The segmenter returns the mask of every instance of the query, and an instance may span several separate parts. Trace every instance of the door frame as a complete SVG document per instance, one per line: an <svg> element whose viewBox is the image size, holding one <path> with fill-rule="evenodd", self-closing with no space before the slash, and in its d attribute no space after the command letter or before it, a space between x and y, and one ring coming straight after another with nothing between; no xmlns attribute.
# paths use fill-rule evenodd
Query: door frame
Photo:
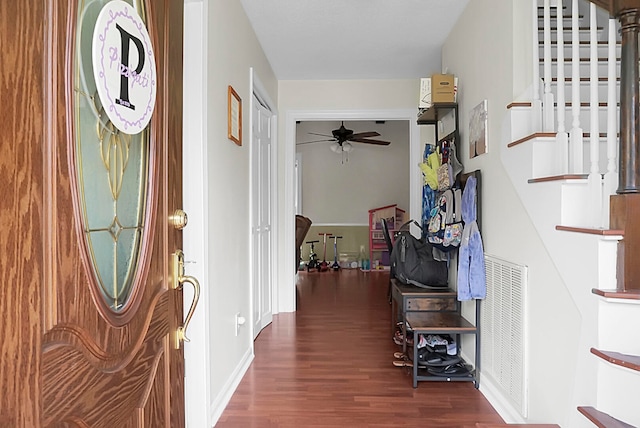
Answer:
<svg viewBox="0 0 640 428"><path fill-rule="evenodd" d="M284 193L282 225L284 229L281 237L283 243L295 242L295 208L294 201L295 159L296 121L313 121L372 120L409 120L409 133L410 143L408 168L421 162L422 158L423 146L420 142L420 129L416 122L416 109L359 110L293 110L287 112L285 120L284 165ZM279 300L278 305L280 312L292 312L296 310L295 287L296 278L294 267L290 265L295 259L295 245L284 245L281 247L283 260L279 265L280 278L277 292ZM409 201L409 211L410 218L421 218L422 178L421 174L410 174L409 187L410 196Z"/></svg>
<svg viewBox="0 0 640 428"><path fill-rule="evenodd" d="M185 1L184 9L183 96L185 100L183 104L183 204L189 220L187 226L183 231L183 246L186 264L185 269L187 274L201 279L200 307L194 313L189 326L189 336L192 341L184 344L185 366L185 421L187 427L208 427L213 425L211 402L211 374L212 368L210 363L211 341L209 313L210 277L207 265L209 258L207 239L208 234L208 207L206 196L208 192L207 168L206 164L208 147L205 143L205 137L208 133L207 118L208 114L207 107L207 41L206 32L207 2L199 1ZM184 306L188 307L191 297L187 287L184 297Z"/></svg>
<svg viewBox="0 0 640 428"><path fill-rule="evenodd" d="M271 151L270 155L271 161L270 179L271 187L270 191L271 199L270 207L271 229L270 249L272 256L272 261L276 259L277 250L280 244L278 229L279 218L277 214L278 188L277 184L278 166L277 160L278 150L277 140L278 130L277 126L278 118L278 113L276 105L272 100L253 67L249 67L249 75L250 89L251 93L249 109L250 113L249 124L250 158L252 162L254 153L253 136L254 123L255 119L254 114L254 96L258 97L272 113L271 120ZM278 283L277 276L277 270L275 263L270 271L269 286L271 290L271 297L272 315L279 313L278 287L273 286ZM251 262L250 267L250 324L253 330L255 322L253 318L254 309L254 272L255 266ZM251 184L249 209L253 216L254 203L256 196L253 186L253 176L255 172L251 167L249 180ZM249 231L249 254L253 254L253 234L251 230L254 218L250 218ZM252 331L252 338L256 337L259 332ZM252 343L252 354L253 352L253 341Z"/></svg>

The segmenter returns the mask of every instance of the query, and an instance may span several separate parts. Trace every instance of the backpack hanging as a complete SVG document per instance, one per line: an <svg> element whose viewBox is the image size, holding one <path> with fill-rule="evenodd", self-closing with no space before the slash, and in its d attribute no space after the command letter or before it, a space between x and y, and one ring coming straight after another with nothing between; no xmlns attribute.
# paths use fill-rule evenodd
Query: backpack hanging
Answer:
<svg viewBox="0 0 640 428"><path fill-rule="evenodd" d="M454 251L459 248L462 237L463 225L460 211L461 205L461 189L448 189L440 194L437 200L436 206L432 209L431 216L427 230L427 240L430 244L444 252Z"/></svg>

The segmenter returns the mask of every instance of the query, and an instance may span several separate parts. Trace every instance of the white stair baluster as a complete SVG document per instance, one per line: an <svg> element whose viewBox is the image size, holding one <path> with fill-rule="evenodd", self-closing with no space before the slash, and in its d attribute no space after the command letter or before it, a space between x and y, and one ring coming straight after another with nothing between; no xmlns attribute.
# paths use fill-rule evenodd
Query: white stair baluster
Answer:
<svg viewBox="0 0 640 428"><path fill-rule="evenodd" d="M540 76L539 33L538 0L532 0L533 20L533 35L532 39L533 47L532 51L533 55L532 59L533 69L532 104L532 133L541 132L543 128L542 123L542 102L540 98Z"/></svg>
<svg viewBox="0 0 640 428"><path fill-rule="evenodd" d="M589 210L592 215L591 227L601 227L602 217L602 178L599 169L599 125L598 121L599 117L598 82L598 56L597 49L598 45L597 34L597 26L596 5L593 3L590 4L590 111L590 167L588 179L589 191Z"/></svg>
<svg viewBox="0 0 640 428"><path fill-rule="evenodd" d="M568 156L568 135L565 128L565 84L564 61L564 42L563 4L563 0L557 0L557 13L556 17L557 21L557 90L557 126L556 143L558 156L557 157L557 173L564 174L568 172Z"/></svg>
<svg viewBox="0 0 640 428"><path fill-rule="evenodd" d="M603 226L608 228L609 216L608 216L610 205L609 196L615 194L618 184L617 159L618 150L617 123L616 80L616 19L609 19L608 44L608 74L607 97L607 171L604 177L603 202Z"/></svg>
<svg viewBox="0 0 640 428"><path fill-rule="evenodd" d="M550 0L544 0L544 6L543 17L544 25L543 29L544 37L544 86L543 109L543 128L544 132L555 132L554 117L554 97L551 91L551 81L552 77L551 62L551 35L550 4Z"/></svg>
<svg viewBox="0 0 640 428"><path fill-rule="evenodd" d="M572 53L572 86L571 84L572 92L571 98L572 108L572 128L570 131L570 145L569 168L569 173L579 174L584 172L583 157L584 142L583 139L583 131L580 125L580 89L579 44L579 21L578 0L572 0L572 35L571 39Z"/></svg>

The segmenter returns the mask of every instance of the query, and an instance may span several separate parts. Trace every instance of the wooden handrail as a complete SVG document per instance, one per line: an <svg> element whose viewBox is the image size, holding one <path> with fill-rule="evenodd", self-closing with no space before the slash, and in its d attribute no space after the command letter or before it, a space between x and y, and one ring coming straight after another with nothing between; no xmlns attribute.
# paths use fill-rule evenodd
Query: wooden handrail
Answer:
<svg viewBox="0 0 640 428"><path fill-rule="evenodd" d="M611 2L606 0L589 0L593 3L605 10L609 11L610 5Z"/></svg>
<svg viewBox="0 0 640 428"><path fill-rule="evenodd" d="M610 16L614 17L619 18L620 13L626 10L635 9L640 9L640 0L589 0L594 4L609 12Z"/></svg>

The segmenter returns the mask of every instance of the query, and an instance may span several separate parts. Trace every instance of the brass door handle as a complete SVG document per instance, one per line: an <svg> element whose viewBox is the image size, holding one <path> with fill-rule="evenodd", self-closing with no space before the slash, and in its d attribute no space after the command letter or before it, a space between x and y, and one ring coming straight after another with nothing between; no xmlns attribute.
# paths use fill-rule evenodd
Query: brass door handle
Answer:
<svg viewBox="0 0 640 428"><path fill-rule="evenodd" d="M183 325L178 327L175 334L175 348L179 349L182 342L189 342L190 340L186 335L187 329L199 300L200 290L200 285L196 277L184 275L184 255L181 250L177 250L173 255L173 270L174 274L173 281L173 289L181 291L185 283L190 283L194 289L194 297L186 317Z"/></svg>

